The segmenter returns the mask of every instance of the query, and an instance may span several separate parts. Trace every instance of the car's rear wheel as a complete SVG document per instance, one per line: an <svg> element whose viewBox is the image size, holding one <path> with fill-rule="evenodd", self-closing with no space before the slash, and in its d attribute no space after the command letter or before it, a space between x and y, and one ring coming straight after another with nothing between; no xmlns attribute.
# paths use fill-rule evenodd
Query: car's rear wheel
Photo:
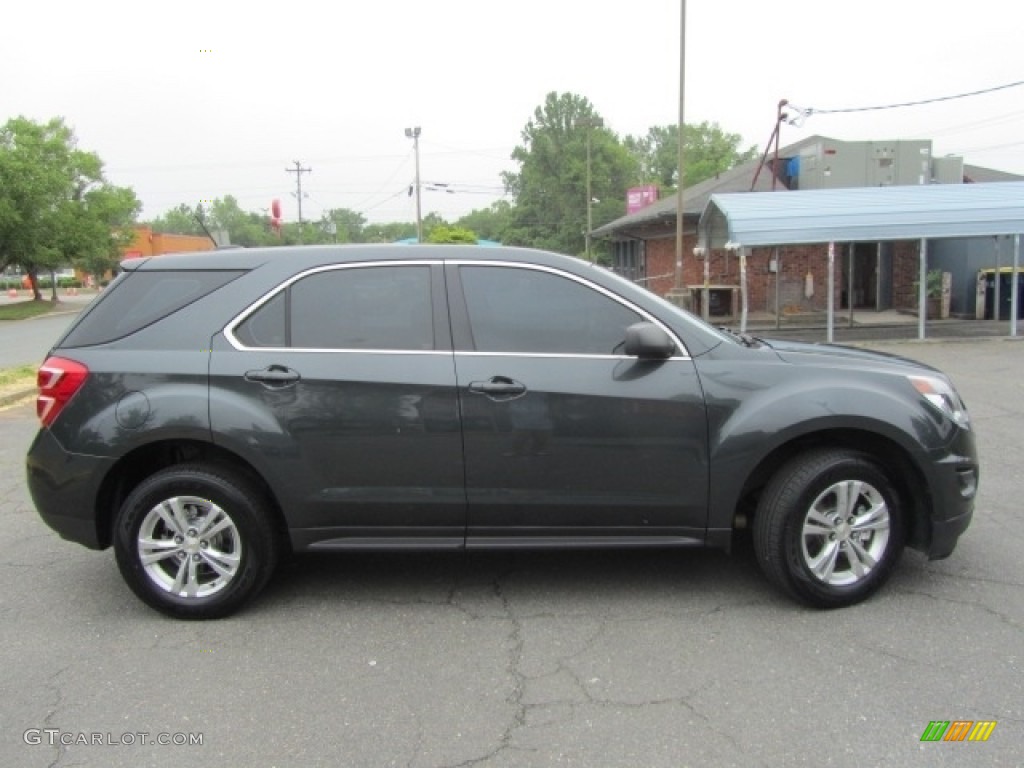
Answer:
<svg viewBox="0 0 1024 768"><path fill-rule="evenodd" d="M754 519L754 546L759 563L770 580L807 604L826 608L846 606L867 598L887 580L903 549L905 538L904 516L898 492L883 470L867 456L851 450L831 449L804 453L780 468L763 493Z"/></svg>
<svg viewBox="0 0 1024 768"><path fill-rule="evenodd" d="M118 514L114 542L116 557L121 574L135 594L154 609L178 618L207 619L224 617L234 612L263 588L273 571L277 557L269 511L259 496L240 475L227 470L188 465L164 469L141 482L126 499Z"/></svg>

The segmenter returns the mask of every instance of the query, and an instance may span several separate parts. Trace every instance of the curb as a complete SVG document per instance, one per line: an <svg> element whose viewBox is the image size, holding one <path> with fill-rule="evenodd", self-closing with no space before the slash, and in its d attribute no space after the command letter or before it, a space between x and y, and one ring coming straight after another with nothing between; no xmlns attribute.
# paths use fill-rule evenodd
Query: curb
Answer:
<svg viewBox="0 0 1024 768"><path fill-rule="evenodd" d="M47 313L17 320L11 321L9 322L27 322L52 317L66 316L79 314L83 309L77 309L75 310L65 310Z"/></svg>
<svg viewBox="0 0 1024 768"><path fill-rule="evenodd" d="M0 394L0 408L6 407L36 394L36 387L34 383L20 389Z"/></svg>

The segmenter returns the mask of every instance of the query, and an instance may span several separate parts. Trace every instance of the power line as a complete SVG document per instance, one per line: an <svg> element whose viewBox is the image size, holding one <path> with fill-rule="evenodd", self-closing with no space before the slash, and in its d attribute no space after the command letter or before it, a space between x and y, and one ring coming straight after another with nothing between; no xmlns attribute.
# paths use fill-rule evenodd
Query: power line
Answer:
<svg viewBox="0 0 1024 768"><path fill-rule="evenodd" d="M825 109L810 108L804 109L793 108L800 112L805 116L809 116L813 114L834 114L884 110L922 105L959 99L980 95L1024 85L1024 80L1013 82L988 88L957 94L927 99L883 105L851 108Z"/></svg>
<svg viewBox="0 0 1024 768"><path fill-rule="evenodd" d="M950 126L946 128L935 130L931 132L932 138L949 135L962 132L972 131L980 128L993 126L1016 121L1024 116L1024 110L1016 111L969 122Z"/></svg>
<svg viewBox="0 0 1024 768"><path fill-rule="evenodd" d="M975 147L962 150L959 151L959 154L976 153L1006 149L1012 148L1020 146L1024 146L1024 141L1017 141L1008 143Z"/></svg>
<svg viewBox="0 0 1024 768"><path fill-rule="evenodd" d="M365 214L383 205L400 196L407 194L407 188L403 186L399 191L388 197L374 204L364 208L356 209L357 213Z"/></svg>

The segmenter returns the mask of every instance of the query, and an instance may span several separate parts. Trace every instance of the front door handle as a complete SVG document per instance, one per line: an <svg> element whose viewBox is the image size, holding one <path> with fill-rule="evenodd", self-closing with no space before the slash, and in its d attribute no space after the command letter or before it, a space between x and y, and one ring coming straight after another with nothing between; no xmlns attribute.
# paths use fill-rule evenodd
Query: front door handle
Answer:
<svg viewBox="0 0 1024 768"><path fill-rule="evenodd" d="M271 365L264 369L247 371L244 376L247 381L257 382L271 388L281 388L293 385L301 379L300 374L296 371L285 366L279 365Z"/></svg>
<svg viewBox="0 0 1024 768"><path fill-rule="evenodd" d="M468 386L469 393L482 394L494 398L508 398L520 396L526 392L526 385L504 376L495 376L486 381L478 381L470 382Z"/></svg>

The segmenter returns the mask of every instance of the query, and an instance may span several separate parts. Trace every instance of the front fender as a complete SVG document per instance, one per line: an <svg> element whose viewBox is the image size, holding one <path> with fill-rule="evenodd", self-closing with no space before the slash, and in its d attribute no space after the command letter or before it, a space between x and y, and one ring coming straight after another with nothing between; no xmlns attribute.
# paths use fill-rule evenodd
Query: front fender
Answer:
<svg viewBox="0 0 1024 768"><path fill-rule="evenodd" d="M798 367L780 361L754 366L757 375L750 377L749 368L740 373L726 361L701 362L701 377L705 387L709 424L710 486L709 529L731 528L737 506L751 476L767 457L794 442L831 431L857 432L889 441L899 447L923 473L932 457L940 456L954 437L955 428L925 404L900 372Z"/></svg>

